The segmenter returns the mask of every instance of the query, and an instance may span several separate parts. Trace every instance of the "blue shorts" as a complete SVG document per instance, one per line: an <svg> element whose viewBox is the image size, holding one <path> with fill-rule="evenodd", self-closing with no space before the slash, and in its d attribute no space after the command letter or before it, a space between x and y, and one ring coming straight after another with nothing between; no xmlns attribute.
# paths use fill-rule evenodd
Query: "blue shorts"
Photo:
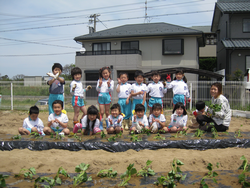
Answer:
<svg viewBox="0 0 250 188"><path fill-rule="evenodd" d="M98 103L101 105L107 105L111 103L111 94L109 93L99 93L98 96Z"/></svg>
<svg viewBox="0 0 250 188"><path fill-rule="evenodd" d="M30 133L31 133L31 128L26 128Z"/></svg>
<svg viewBox="0 0 250 188"><path fill-rule="evenodd" d="M162 98L158 97L152 97L149 99L149 104L148 105L151 109L153 106L153 104L157 103L161 104L162 108L163 106Z"/></svg>
<svg viewBox="0 0 250 188"><path fill-rule="evenodd" d="M118 103L119 104L121 108L121 111L124 115L125 113L125 115L124 119L130 119L131 115L131 103L130 99L128 104L126 104L126 100L128 99L124 98L119 98Z"/></svg>
<svg viewBox="0 0 250 188"><path fill-rule="evenodd" d="M63 94L50 94L49 97L48 105L49 103L48 108L49 106L49 114L54 113L52 105L55 100L60 100L64 102L64 99Z"/></svg>
<svg viewBox="0 0 250 188"><path fill-rule="evenodd" d="M74 106L83 107L85 105L84 102L83 98L81 98L78 96L73 95L72 98L72 102L71 100L73 108Z"/></svg>
<svg viewBox="0 0 250 188"><path fill-rule="evenodd" d="M132 113L135 108L136 104L142 104L143 100L144 99L133 99L132 110L131 109ZM147 110L147 105L146 100L144 104L145 110L145 115Z"/></svg>
<svg viewBox="0 0 250 188"><path fill-rule="evenodd" d="M63 129L50 128L55 132L56 132L60 133Z"/></svg>
<svg viewBox="0 0 250 188"><path fill-rule="evenodd" d="M185 96L184 95L176 94L175 94L173 98L173 103L176 104L178 102L180 102L184 104L185 106Z"/></svg>

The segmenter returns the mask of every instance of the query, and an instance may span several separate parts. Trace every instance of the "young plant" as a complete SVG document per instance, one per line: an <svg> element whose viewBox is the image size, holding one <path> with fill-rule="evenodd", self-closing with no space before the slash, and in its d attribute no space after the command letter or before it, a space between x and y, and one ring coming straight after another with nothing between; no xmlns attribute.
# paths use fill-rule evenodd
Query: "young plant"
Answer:
<svg viewBox="0 0 250 188"><path fill-rule="evenodd" d="M185 129L184 129L178 133L180 133L180 135L185 136L187 135L187 132L189 128Z"/></svg>
<svg viewBox="0 0 250 188"><path fill-rule="evenodd" d="M58 169L58 170L56 175L54 179L57 184L61 185L62 181L60 177L59 176L60 174L66 177L69 177L70 179L70 175L68 174L66 170L61 167Z"/></svg>
<svg viewBox="0 0 250 188"><path fill-rule="evenodd" d="M6 175L0 174L0 187L6 187L6 184L5 179L6 179L10 176Z"/></svg>
<svg viewBox="0 0 250 188"><path fill-rule="evenodd" d="M177 159L174 159L171 165L172 170L168 172L168 175L166 177L162 176L159 178L157 178L158 182L154 182L154 184L159 185L165 185L166 187L166 184L168 188L171 188L176 187L176 179L179 183L180 180L185 180L186 176L187 175L182 175L182 170L181 172L180 166L184 165L184 163Z"/></svg>
<svg viewBox="0 0 250 188"><path fill-rule="evenodd" d="M215 140L218 136L218 133L215 127L214 126L211 128L212 136Z"/></svg>
<svg viewBox="0 0 250 188"><path fill-rule="evenodd" d="M142 168L142 169L138 171L137 176L143 176L144 177L145 176L146 177L150 175L152 176L155 175L154 169L153 171L152 169L148 167L152 162L153 161L147 160L146 165L146 166Z"/></svg>
<svg viewBox="0 0 250 188"><path fill-rule="evenodd" d="M115 142L117 137L116 135L114 136L112 136L107 139L109 142Z"/></svg>
<svg viewBox="0 0 250 188"><path fill-rule="evenodd" d="M210 162L207 167L207 168L209 171L206 176L205 176L201 179L200 184L202 187L203 188L208 188L208 186L205 181L205 179L212 179L214 183L218 184L217 183L217 180L214 178L219 175L217 173L212 171L213 170L213 166ZM217 162L216 167L219 168L219 163L218 164Z"/></svg>
<svg viewBox="0 0 250 188"><path fill-rule="evenodd" d="M39 139L43 139L43 138L39 133L35 132L31 132L30 137L32 138Z"/></svg>
<svg viewBox="0 0 250 188"><path fill-rule="evenodd" d="M142 139L141 135L137 135L133 134L133 136L132 134L130 139L133 143L134 142L142 141Z"/></svg>
<svg viewBox="0 0 250 188"><path fill-rule="evenodd" d="M112 168L112 167L109 169L100 170L97 175L97 176L102 178L105 177L113 178L117 176L117 171L113 171Z"/></svg>
<svg viewBox="0 0 250 188"><path fill-rule="evenodd" d="M152 130L143 128L142 130L142 134L147 134L147 136L150 136L151 135L151 131Z"/></svg>
<svg viewBox="0 0 250 188"><path fill-rule="evenodd" d="M74 179L73 183L73 187L77 187L80 184L87 181L91 181L92 179L91 175L89 178L87 175L86 171L89 167L90 166L89 164L81 163L81 164L75 167L75 172L80 173L76 175L78 176L74 176L73 179Z"/></svg>
<svg viewBox="0 0 250 188"><path fill-rule="evenodd" d="M17 140L22 138L21 135L15 135L11 138Z"/></svg>
<svg viewBox="0 0 250 188"><path fill-rule="evenodd" d="M101 138L105 138L106 136L107 135L103 132L105 131L101 131Z"/></svg>
<svg viewBox="0 0 250 188"><path fill-rule="evenodd" d="M37 183L41 183L46 182L50 185L40 184L45 188L52 188L55 184L55 180L53 178L47 177L40 177L36 178L34 183L34 187L37 188L39 187L39 184Z"/></svg>
<svg viewBox="0 0 250 188"><path fill-rule="evenodd" d="M197 129L194 135L191 136L194 137L201 138L204 133L204 131L199 129Z"/></svg>
<svg viewBox="0 0 250 188"><path fill-rule="evenodd" d="M237 137L239 137L237 138L242 137L241 132L241 130L239 128L236 132L235 130L235 136L234 134L235 139ZM243 126L242 124L241 127Z"/></svg>
<svg viewBox="0 0 250 188"><path fill-rule="evenodd" d="M134 167L133 168L134 164L129 164L129 166L127 168L126 172L120 176L123 180L119 186L124 186L128 185L128 181L132 178L130 177L138 172L137 171Z"/></svg>
<svg viewBox="0 0 250 188"><path fill-rule="evenodd" d="M237 181L244 187L250 187L250 182L248 181L247 181L249 177L250 176L246 175L246 172L250 172L250 164L249 166L248 161L244 155L242 156L241 156L240 160L243 160L242 164L239 168L239 169L243 169L242 173L238 176L239 180Z"/></svg>
<svg viewBox="0 0 250 188"><path fill-rule="evenodd" d="M161 137L159 133L157 133L157 134L154 138L154 139L165 140L165 137Z"/></svg>
<svg viewBox="0 0 250 188"><path fill-rule="evenodd" d="M20 177L21 175L22 174L23 174L25 178L30 178L32 181L33 176L36 175L36 171L34 167L30 167L32 168L26 169L24 168L20 170L19 174L16 174L15 177Z"/></svg>
<svg viewBox="0 0 250 188"><path fill-rule="evenodd" d="M209 106L209 110L210 108L213 112L213 114L214 116L216 111L217 112L221 110L221 106L223 105L220 104L210 104Z"/></svg>

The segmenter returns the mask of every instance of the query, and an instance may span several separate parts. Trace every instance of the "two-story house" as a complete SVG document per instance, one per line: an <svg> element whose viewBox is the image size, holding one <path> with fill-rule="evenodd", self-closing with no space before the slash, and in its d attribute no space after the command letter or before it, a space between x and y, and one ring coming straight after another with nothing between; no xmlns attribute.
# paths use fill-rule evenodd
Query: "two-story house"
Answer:
<svg viewBox="0 0 250 188"><path fill-rule="evenodd" d="M225 69L228 75L232 74L237 69L241 69L244 73L250 66L250 5L250 0L218 0L215 6L212 24L211 31L217 33L217 70Z"/></svg>
<svg viewBox="0 0 250 188"><path fill-rule="evenodd" d="M82 44L85 47L86 51L83 55L79 52L76 53L76 65L82 69L83 73L83 80L98 80L98 70L104 66L110 66L113 70L113 79L116 80L119 72L124 71L129 73L129 79L134 81L134 74L135 70L142 70L143 72L147 72L154 70L178 67L182 67L199 68L199 46L205 46L203 32L189 28L165 23L146 23L144 24L130 24L80 36L74 38L75 41ZM193 74L186 74L188 80L197 80L197 75Z"/></svg>

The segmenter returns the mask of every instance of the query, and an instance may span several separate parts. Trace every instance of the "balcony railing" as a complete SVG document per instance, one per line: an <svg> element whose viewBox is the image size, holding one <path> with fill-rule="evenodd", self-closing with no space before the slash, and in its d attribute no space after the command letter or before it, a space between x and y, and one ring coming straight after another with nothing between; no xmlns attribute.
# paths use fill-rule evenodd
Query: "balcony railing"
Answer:
<svg viewBox="0 0 250 188"><path fill-rule="evenodd" d="M98 51L87 51L83 54L79 53L81 52L76 52L76 56L86 56L101 55L116 55L131 54L137 54L141 55L143 53L139 50L133 49L129 50L114 50Z"/></svg>

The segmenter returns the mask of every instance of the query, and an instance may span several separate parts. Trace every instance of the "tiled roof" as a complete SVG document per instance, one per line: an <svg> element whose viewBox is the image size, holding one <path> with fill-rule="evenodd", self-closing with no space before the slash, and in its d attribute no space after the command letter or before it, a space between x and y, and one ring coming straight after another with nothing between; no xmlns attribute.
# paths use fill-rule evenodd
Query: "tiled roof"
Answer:
<svg viewBox="0 0 250 188"><path fill-rule="evenodd" d="M218 8L222 11L220 12L227 13L241 13L250 12L250 2L229 2L227 3L217 3Z"/></svg>
<svg viewBox="0 0 250 188"><path fill-rule="evenodd" d="M193 26L189 28L197 30L204 32L205 33L211 33L211 26Z"/></svg>
<svg viewBox="0 0 250 188"><path fill-rule="evenodd" d="M235 48L242 49L250 49L250 39L230 39L232 40L227 39L226 40L222 40L222 42L225 47L226 48L231 49Z"/></svg>
<svg viewBox="0 0 250 188"><path fill-rule="evenodd" d="M143 24L130 24L108 29L94 33L89 34L80 36L74 38L75 41L86 40L100 39L119 38L135 37L156 36L179 35L202 35L202 31L195 30L193 29L171 24L165 23L147 23Z"/></svg>

